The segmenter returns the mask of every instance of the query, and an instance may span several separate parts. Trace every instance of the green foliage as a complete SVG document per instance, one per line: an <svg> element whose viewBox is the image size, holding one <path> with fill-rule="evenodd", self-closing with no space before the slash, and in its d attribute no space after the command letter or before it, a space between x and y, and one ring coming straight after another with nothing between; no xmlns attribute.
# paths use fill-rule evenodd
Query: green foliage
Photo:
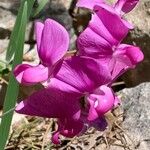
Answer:
<svg viewBox="0 0 150 150"><path fill-rule="evenodd" d="M9 61L12 59L13 53L14 55L13 64L12 68L14 68L16 65L21 63L22 61L23 52L25 36L26 25L28 21L30 15L34 2L34 0L23 0L21 3L14 29L11 36L9 45L7 53L6 60ZM4 105L3 112L3 114L15 107L17 96L18 96L19 86L14 77L12 72L11 71L9 82L7 89ZM12 119L13 113L13 111L2 117L0 128L0 150L4 150L8 137Z"/></svg>
<svg viewBox="0 0 150 150"><path fill-rule="evenodd" d="M0 61L0 76L2 76L9 73L11 69L13 69L16 65L21 63L22 62L23 52L25 37L26 26L30 16L32 14L33 17L37 15L44 7L48 1L49 0L41 0L36 9L32 12L33 9L32 9L35 2L35 0L21 0L21 4L19 9L15 25L11 35L10 40L7 51L6 56L6 62ZM3 112L2 118L0 126L0 150L4 150L9 134L11 123L13 115L13 111L16 104L16 100L18 95L19 90L19 86L14 77L12 71L10 74L9 83L8 85L4 103ZM12 64L9 63L12 62Z"/></svg>
<svg viewBox="0 0 150 150"><path fill-rule="evenodd" d="M0 61L0 77L4 76L2 75L7 75L10 71L11 69L12 71L12 67L10 63L9 65L8 63L1 60Z"/></svg>
<svg viewBox="0 0 150 150"><path fill-rule="evenodd" d="M42 10L49 0L41 0L39 4L38 3L38 7L34 10L33 14L33 18L34 17L39 14L41 10Z"/></svg>
<svg viewBox="0 0 150 150"><path fill-rule="evenodd" d="M33 5L35 0L22 0L20 8L18 12L18 14L14 28L11 35L10 40L7 51L6 56L6 60L9 62L12 58L12 57L14 54L16 50L16 47L17 43L16 38L18 38L19 34L18 35L20 25L22 20L21 21L22 14L22 10L23 12L25 2L27 2L27 8L28 6L27 11L27 20L29 19L32 9Z"/></svg>

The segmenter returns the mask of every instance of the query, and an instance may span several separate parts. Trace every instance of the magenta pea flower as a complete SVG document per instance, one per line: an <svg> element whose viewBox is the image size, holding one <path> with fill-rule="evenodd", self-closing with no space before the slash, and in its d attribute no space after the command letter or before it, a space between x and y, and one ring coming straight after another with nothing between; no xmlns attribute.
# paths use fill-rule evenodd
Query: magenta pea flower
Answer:
<svg viewBox="0 0 150 150"><path fill-rule="evenodd" d="M129 23L122 18L122 15L132 10L139 0L119 0L112 6L107 5L104 0L80 0L76 3L78 7L84 7L93 10L92 18L88 26L80 35L77 40L77 44L78 52L77 56L65 57L64 56L67 51L69 43L69 37L67 31L58 23L48 18L44 23L36 22L35 26L38 54L41 62L36 66L32 66L27 64L18 65L14 70L14 74L16 78L20 83L28 85L39 83L39 82L46 86L42 89L34 93L26 99L19 103L16 108L16 112L27 115L44 117L49 118L57 118L58 124L58 129L52 134L52 142L56 144L60 144L60 135L71 138L77 135L84 133L91 126L99 130L104 130L107 125L104 115L118 104L119 100L110 87L111 83L119 76L127 70L136 66L136 64L143 60L143 54L139 48L135 46L120 43L125 38L129 31L129 29L133 28Z"/></svg>
<svg viewBox="0 0 150 150"><path fill-rule="evenodd" d="M103 85L101 86L93 92L87 95L86 98L90 106L88 116L88 120L94 120L102 116L116 106L119 102L119 100L115 95L111 88L105 85Z"/></svg>
<svg viewBox="0 0 150 150"><path fill-rule="evenodd" d="M65 119L58 119L58 127L57 131L53 133L52 140L53 143L55 144L59 144L61 143L60 139L60 135L62 135L69 138L73 138L75 136L79 136L86 132L88 128L93 127L98 130L100 131L104 131L105 130L107 126L107 122L104 116L99 117L99 118L92 121L90 121L88 120L86 115L82 115L85 113L84 110L83 111L81 107L82 112L80 118L76 120L72 119L73 118Z"/></svg>
<svg viewBox="0 0 150 150"><path fill-rule="evenodd" d="M107 68L94 59L86 57L75 56L73 57L68 59L64 61L60 69L56 75L55 78L51 78L51 80L48 86L40 91L38 91L32 95L25 101L22 102L18 105L17 110L19 112L25 113L29 115L34 115L48 117L50 118L52 113L54 113L53 116L57 118L58 116L58 118L62 116L62 115L61 111L59 115L54 116L54 114L58 114L53 110L54 109L59 112L62 109L57 109L57 107L56 106L52 108L49 111L49 106L50 108L52 104L50 103L58 104L58 106L61 102L67 103L71 102L71 100L68 101L63 99L71 99L71 96L74 101L74 97L79 98L99 87L101 85L109 83L111 81L111 77L109 72ZM63 97L63 93L68 94L68 98ZM58 100L52 100L56 98L60 99ZM61 104L60 107L63 106L61 107L65 106ZM70 114L66 112L66 115ZM62 94L62 99L61 97ZM57 97L60 96L59 98ZM35 100L38 99L40 100ZM38 109L35 108L37 107ZM49 115L47 114L50 113Z"/></svg>
<svg viewBox="0 0 150 150"><path fill-rule="evenodd" d="M137 63L141 62L143 59L143 54L139 48L135 46L124 44L120 44L123 39L127 34L128 33L128 29L122 21L118 15L114 14L100 6L97 6L98 8L96 12L92 16L92 18L88 26L80 35L77 40L77 46L79 51L79 55L82 55L92 57L98 59L102 63L107 65L111 73L113 81L114 80L128 69L133 68L135 67Z"/></svg>
<svg viewBox="0 0 150 150"><path fill-rule="evenodd" d="M82 7L87 8L94 11L99 11L99 9L104 9L106 10L113 15L114 15L118 16L124 25L125 26L129 29L133 29L133 25L128 22L122 17L124 14L129 12L135 7L139 0L119 0L113 5L115 6L111 6L105 3L105 1L101 1L99 0L99 2L96 0L97 1L83 0L79 0L77 3L77 7Z"/></svg>
<svg viewBox="0 0 150 150"><path fill-rule="evenodd" d="M128 25L124 22L119 15L110 10L113 8L105 4L102 5L96 5L94 8L95 13L93 14L88 26L81 34L82 35L78 38L77 45L79 49L79 50L83 52L82 43L80 47L80 40L82 40L84 46L85 42L87 45L87 47L91 45L92 43L103 48L100 49L108 49L108 47L112 48L110 47L116 46L125 38L129 31ZM88 53L93 53L93 50L88 49ZM88 37L91 33L92 36ZM90 38L88 42L87 43L88 38ZM87 51L85 54L86 55ZM111 9L108 9L109 8Z"/></svg>
<svg viewBox="0 0 150 150"><path fill-rule="evenodd" d="M100 5L98 4L103 3L106 1L104 0L77 0L76 6L79 7L87 8L93 10L93 9L95 5Z"/></svg>
<svg viewBox="0 0 150 150"><path fill-rule="evenodd" d="M65 28L61 25L55 21L51 19L47 19L44 23L38 22L35 23L35 29L37 45L37 49L40 60L40 64L36 65L38 66L33 66L26 64L22 64L17 66L14 71L14 74L16 78L20 83L28 85L34 84L36 83L45 81L51 77L54 73L55 68L60 61L62 61L63 57L67 51L68 50L69 42L69 36Z"/></svg>
<svg viewBox="0 0 150 150"><path fill-rule="evenodd" d="M62 118L60 119L59 117L58 122L58 127L57 131L53 133L52 140L53 143L55 144L59 144L61 143L60 139L60 135L62 135L69 138L73 138L74 136L79 135L82 131L84 127L84 121L83 123L80 119L76 120L72 119L73 118L69 119L71 118L65 119L67 118L63 119Z"/></svg>
<svg viewBox="0 0 150 150"><path fill-rule="evenodd" d="M92 18L90 22L88 27L97 34L101 36L106 42L103 41L102 43L99 43L99 45L102 44L100 45L105 45L105 44L107 41L110 45L111 46L117 45L125 38L129 31L129 29L128 27L120 17L116 14L107 9L107 8L99 6L95 6L95 12L92 16ZM106 6L108 5L104 5L102 6Z"/></svg>
<svg viewBox="0 0 150 150"><path fill-rule="evenodd" d="M78 0L76 5L77 7L81 7L89 9L94 10L94 8L97 4L98 5L106 4L105 7L111 11L115 11L122 16L122 15L131 11L136 5L139 1L140 0L119 0L115 3L113 7L112 8L114 9L111 9L108 5L105 0Z"/></svg>
<svg viewBox="0 0 150 150"><path fill-rule="evenodd" d="M139 1L140 0L119 0L115 3L114 8L120 15L122 15L129 12L136 6Z"/></svg>
<svg viewBox="0 0 150 150"><path fill-rule="evenodd" d="M111 81L111 77L109 72L107 68L94 59L86 57L75 56L70 58L66 58L63 62L55 77L51 78L49 85L45 88L41 90L36 92L30 96L25 100L19 103L16 109L16 112L27 115L44 117L51 118L58 118L59 123L59 127L57 131L53 135L52 141L56 144L60 143L59 138L59 134L63 135L67 137L72 137L82 132L86 128L84 127L87 123L91 126L99 126L96 128L101 128L100 124L102 116L96 120L91 121L87 119L87 114L86 116L82 116L84 109L82 107L82 101L81 103L82 98L88 93L99 87L100 85L107 84ZM105 121L101 121L106 125ZM88 111L85 112L88 114Z"/></svg>

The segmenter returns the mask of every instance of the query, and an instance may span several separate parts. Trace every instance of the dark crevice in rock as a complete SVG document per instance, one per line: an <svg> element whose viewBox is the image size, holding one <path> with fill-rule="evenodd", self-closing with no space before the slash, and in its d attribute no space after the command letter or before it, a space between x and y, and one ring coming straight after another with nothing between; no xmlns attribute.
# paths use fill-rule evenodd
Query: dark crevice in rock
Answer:
<svg viewBox="0 0 150 150"><path fill-rule="evenodd" d="M0 39L5 39L10 37L11 31L7 29L1 28L0 26Z"/></svg>
<svg viewBox="0 0 150 150"><path fill-rule="evenodd" d="M6 8L2 6L0 6L1 9L8 11L15 15L17 15L18 11L18 9L16 9L16 6L12 6L11 8Z"/></svg>

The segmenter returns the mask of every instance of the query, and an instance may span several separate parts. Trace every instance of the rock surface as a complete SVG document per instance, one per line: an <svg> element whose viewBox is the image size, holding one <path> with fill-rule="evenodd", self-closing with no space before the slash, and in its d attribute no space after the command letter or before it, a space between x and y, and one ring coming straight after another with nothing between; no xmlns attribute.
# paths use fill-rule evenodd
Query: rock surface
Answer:
<svg viewBox="0 0 150 150"><path fill-rule="evenodd" d="M150 81L149 83L147 82L148 83L143 83L138 86L133 88L125 89L119 92L119 95L123 96L122 97L122 105L124 112L124 120L122 126L125 131L130 137L133 141L134 145L134 149L141 150L149 150L150 146L150 126L149 128L150 122Z"/></svg>
<svg viewBox="0 0 150 150"><path fill-rule="evenodd" d="M57 21L65 27L69 33L70 37L70 48L68 49L73 49L75 48L75 44L76 36L74 33L73 25L72 24L73 18L70 16L69 11L72 1L73 0L49 0L49 1L43 10L36 18L39 19L45 20L47 18L51 18Z"/></svg>
<svg viewBox="0 0 150 150"><path fill-rule="evenodd" d="M15 21L17 12L19 5L20 1L19 3L19 0L10 0L12 1L8 0L1 0L0 3L0 28L2 28L8 30L8 31L13 29L13 28Z"/></svg>
<svg viewBox="0 0 150 150"><path fill-rule="evenodd" d="M125 43L133 44L139 46L142 50L144 53L145 57L144 61L137 66L137 68L130 71L123 77L125 78L123 78L126 83L127 86L134 86L146 81L150 81L150 42L150 0L141 0L134 10L128 14L127 14L126 18L135 26L135 29L129 33L129 34L126 40L125 39Z"/></svg>
<svg viewBox="0 0 150 150"><path fill-rule="evenodd" d="M40 14L35 17L36 18L31 17L30 21L27 26L26 33L26 38L25 36L26 43L32 44L36 43L34 41L33 30L34 32L34 26L33 22L36 20L44 20L49 17L57 21L63 25L67 30L69 33L71 41L70 44L70 49L74 49L75 48L75 44L74 42L76 39L76 35L74 34L74 30L72 24L72 20L74 19L70 16L69 12L70 6L72 2L71 0L49 0L45 7L40 13ZM16 17L20 4L20 0L1 0L0 3L0 39L4 39L9 38L12 30L15 23Z"/></svg>

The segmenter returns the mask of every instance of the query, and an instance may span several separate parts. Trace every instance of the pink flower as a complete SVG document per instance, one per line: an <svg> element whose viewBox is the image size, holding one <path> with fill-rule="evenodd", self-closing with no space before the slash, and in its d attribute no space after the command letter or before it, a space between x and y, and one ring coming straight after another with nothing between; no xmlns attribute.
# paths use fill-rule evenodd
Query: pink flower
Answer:
<svg viewBox="0 0 150 150"><path fill-rule="evenodd" d="M79 7L87 8L93 10L93 9L95 5L100 5L98 4L103 3L106 1L104 0L77 0L77 2L76 6Z"/></svg>
<svg viewBox="0 0 150 150"><path fill-rule="evenodd" d="M127 34L129 30L129 28L122 21L119 16L100 6L97 6L96 12L92 16L92 18L87 28L82 32L78 38L77 43L78 50L80 55L88 56L94 58L98 59L109 68L109 69L111 73L113 81L114 80L128 69L133 68L137 65L136 64L142 61L144 57L143 54L139 48L135 46L124 44L120 44Z"/></svg>
<svg viewBox="0 0 150 150"><path fill-rule="evenodd" d="M99 118L92 121L89 121L87 118L87 116L83 116L82 113L80 117L78 120L71 119L73 118L65 119L58 119L58 128L56 132L55 131L52 137L52 142L55 144L60 144L61 140L60 142L60 135L62 135L69 138L73 138L74 136L78 136L84 133L89 127L93 127L100 131L104 131L106 129L107 125L107 124L106 120L104 116L100 117Z"/></svg>
<svg viewBox="0 0 150 150"><path fill-rule="evenodd" d="M136 5L139 1L140 0L119 0L115 3L114 8L118 13L122 15L131 11Z"/></svg>
<svg viewBox="0 0 150 150"><path fill-rule="evenodd" d="M51 19L47 19L44 23L38 22L35 23L35 28L37 43L38 54L41 62L40 64L36 66L32 66L27 64L22 64L17 66L14 71L14 74L16 78L20 83L28 85L34 84L36 83L45 81L51 77L55 72L54 70L58 63L60 63L61 60L62 62L63 57L68 49L69 43L69 36L65 28L55 21Z"/></svg>
<svg viewBox="0 0 150 150"><path fill-rule="evenodd" d="M119 0L113 7L109 6L102 0L79 0L77 4L80 7L85 7L93 10L94 12L88 26L80 35L77 40L78 56L74 56L63 59L64 56L68 48L69 42L69 38L66 30L59 24L53 20L47 19L44 24L39 22L36 23L36 28L37 47L39 56L41 63L36 66L32 66L25 64L19 65L15 68L14 75L19 82L28 85L40 82L44 83L45 88L36 92L23 101L19 103L16 109L16 112L27 115L51 118L57 118L58 124L58 129L54 133L52 137L52 142L56 144L60 144L60 135L71 138L77 135L84 133L88 128L92 126L99 130L104 130L107 125L104 115L118 104L119 100L112 90L109 86L114 80L128 69L135 67L137 63L143 60L143 54L139 48L135 46L124 44L120 44L123 39L125 38L132 26L122 18L123 13L126 13L133 9L137 2L138 1L123 0Z"/></svg>
<svg viewBox="0 0 150 150"><path fill-rule="evenodd" d="M62 135L69 138L73 138L75 136L80 134L84 127L84 121L83 123L80 119L76 120L68 118L69 119L58 119L58 128L56 132L55 131L52 137L52 142L55 144L59 144L61 143L60 139L60 135Z"/></svg>
<svg viewBox="0 0 150 150"><path fill-rule="evenodd" d="M117 12L118 14L122 15L131 11L136 5L139 1L140 0L119 0L115 3L113 7L114 9L114 10L109 8L108 4L104 3L107 1L103 0L78 0L76 5L77 7L81 7L93 10L95 9L93 8L97 5L102 6L100 5L106 4L106 7L110 9L112 12L112 10Z"/></svg>
<svg viewBox="0 0 150 150"><path fill-rule="evenodd" d="M94 11L99 11L99 9L105 9L103 10L107 11L113 15L116 15L119 19L120 17L120 19L124 25L125 26L129 29L133 29L133 26L122 17L124 14L129 12L135 7L139 0L119 0L113 5L115 6L111 6L105 3L105 1L101 0L78 0L77 5L77 7L82 7L87 8ZM106 18L105 20L107 20ZM101 10L100 11L101 13Z"/></svg>
<svg viewBox="0 0 150 150"><path fill-rule="evenodd" d="M117 98L113 92L112 89L107 86L103 85L101 86L93 92L87 95L86 98L88 102L90 105L88 117L88 120L94 120L102 116L113 108L117 104L115 103L119 103L118 99Z"/></svg>
<svg viewBox="0 0 150 150"><path fill-rule="evenodd" d="M107 68L94 59L86 57L74 56L63 61L61 67L55 77L56 78L51 78L50 82L48 85L48 87L36 92L29 97L25 100L18 104L17 109L16 107L16 112L23 114L34 116L38 116L52 118L58 118L59 124L58 122L59 127L53 136L52 141L57 144L60 143L59 138L59 134L63 135L67 137L72 137L81 133L85 130L86 123L90 126L94 126L101 129L101 124L103 129L107 122L103 121L104 123L102 126L101 120L102 116L98 117L94 120L91 121L87 119L88 113L88 106L86 110L82 104L84 101L83 97L101 85L109 83L111 81L111 77Z"/></svg>

